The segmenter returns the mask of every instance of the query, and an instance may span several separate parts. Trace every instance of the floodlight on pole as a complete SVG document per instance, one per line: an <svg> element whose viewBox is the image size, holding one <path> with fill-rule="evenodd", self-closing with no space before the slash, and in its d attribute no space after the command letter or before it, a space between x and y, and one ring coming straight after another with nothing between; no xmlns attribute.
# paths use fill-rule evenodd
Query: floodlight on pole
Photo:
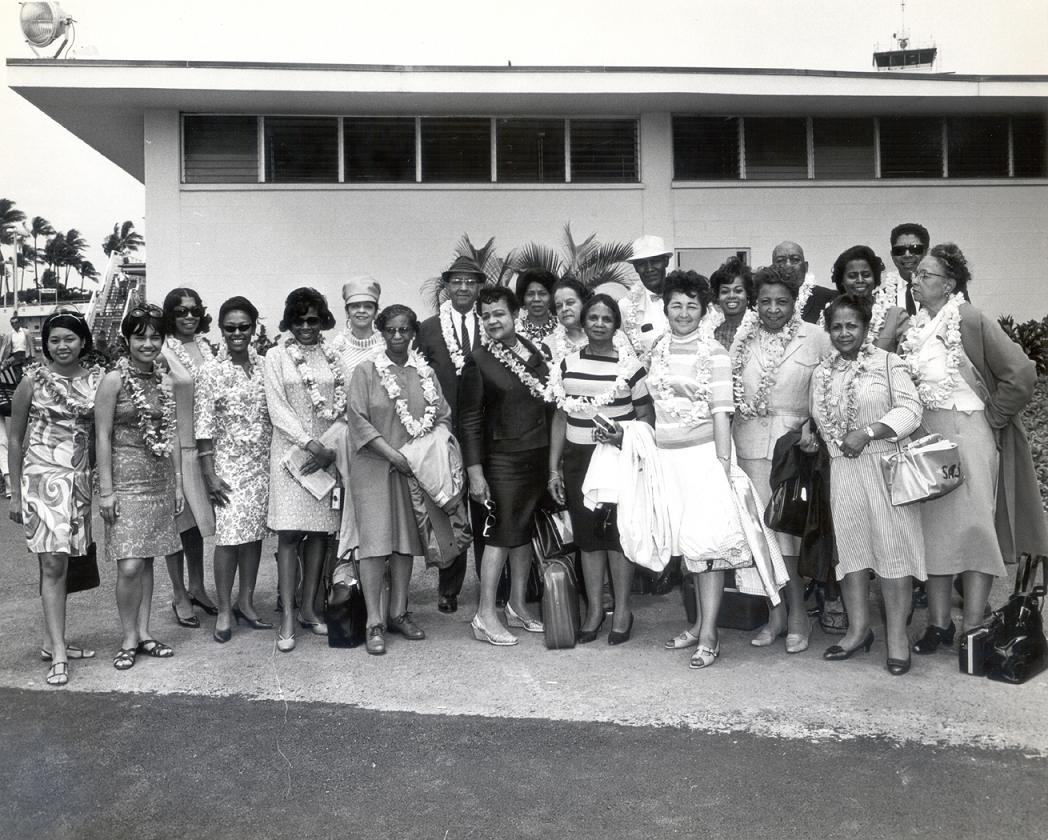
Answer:
<svg viewBox="0 0 1048 840"><path fill-rule="evenodd" d="M74 19L63 11L58 2L22 2L20 12L20 21L21 29L27 43L37 56L41 57L40 50L50 46L60 39L61 43L52 58L56 59L70 46L75 36Z"/></svg>

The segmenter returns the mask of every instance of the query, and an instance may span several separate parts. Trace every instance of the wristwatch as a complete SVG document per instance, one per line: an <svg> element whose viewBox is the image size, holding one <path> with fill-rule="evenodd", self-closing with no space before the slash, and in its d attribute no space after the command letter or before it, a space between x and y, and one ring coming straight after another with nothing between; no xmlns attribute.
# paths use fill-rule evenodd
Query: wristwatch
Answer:
<svg viewBox="0 0 1048 840"><path fill-rule="evenodd" d="M863 430L865 434L869 437L871 441L876 439L876 434L874 430L871 425L866 425Z"/></svg>

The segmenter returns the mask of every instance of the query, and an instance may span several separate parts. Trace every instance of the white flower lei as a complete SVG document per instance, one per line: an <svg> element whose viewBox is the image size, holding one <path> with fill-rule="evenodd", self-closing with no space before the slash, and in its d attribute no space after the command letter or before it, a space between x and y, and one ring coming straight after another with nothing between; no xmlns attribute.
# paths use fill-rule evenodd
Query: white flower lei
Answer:
<svg viewBox="0 0 1048 840"><path fill-rule="evenodd" d="M682 411L678 405L678 400L670 382L670 351L674 336L665 333L653 346L648 377L649 388L660 402L661 406L682 425L694 428L706 421L711 415L709 403L712 396L711 375L711 339L700 330L695 345L692 371L697 391L688 409Z"/></svg>
<svg viewBox="0 0 1048 840"><path fill-rule="evenodd" d="M568 396L564 390L561 367L557 365L551 370L548 389L548 401L555 403L559 409L569 414L578 414L597 409L611 403L617 391L628 388L629 372L633 362L637 361L634 356L619 351L615 378L606 391L594 397Z"/></svg>
<svg viewBox="0 0 1048 840"><path fill-rule="evenodd" d="M958 293L949 297L943 308L946 353L945 377L936 385L923 381L920 368L919 351L922 345L920 334L932 317L926 307L922 307L915 317L910 328L899 345L899 351L917 388L919 396L924 407L932 410L941 408L955 392L959 372L960 360L963 350L960 329L961 319L959 305L965 301L962 294Z"/></svg>
<svg viewBox="0 0 1048 840"><path fill-rule="evenodd" d="M816 285L814 275L807 275L799 288L795 308L796 313L803 313L805 307Z"/></svg>
<svg viewBox="0 0 1048 840"><path fill-rule="evenodd" d="M157 406L151 406L146 398L144 389L138 381L137 376L131 372L128 358L124 357L117 362L117 368L123 385L128 391L132 403L138 413L138 426L148 449L157 457L170 456L173 446L175 423L175 404L169 380L155 364L150 375L157 384Z"/></svg>
<svg viewBox="0 0 1048 840"><path fill-rule="evenodd" d="M416 351L409 351L409 359L415 366L420 378L422 390L426 405L422 418L417 420L410 413L406 399L400 397L401 388L390 368L393 363L387 354L383 353L375 358L374 365L386 394L393 403L397 416L412 439L423 436L433 429L439 398L433 379L433 371Z"/></svg>
<svg viewBox="0 0 1048 840"><path fill-rule="evenodd" d="M94 405L93 393L96 389L102 374L101 369L97 366L86 368L88 372L88 384L92 393L92 397L88 399L83 399L69 389L56 373L46 364L35 364L29 368L28 373L35 384L55 402L62 406L68 413L77 418L87 417L93 415Z"/></svg>
<svg viewBox="0 0 1048 840"><path fill-rule="evenodd" d="M643 283L639 281L632 286L627 294L619 301L622 318L622 329L638 359L643 363L647 362L647 357L650 353L650 347L647 355L640 350L643 341L641 330L642 325L639 314L642 308L646 308L646 296L652 294ZM657 339L659 335L653 335L653 339Z"/></svg>
<svg viewBox="0 0 1048 840"><path fill-rule="evenodd" d="M548 399L546 385L529 373L518 356L513 352L505 348L500 342L493 341L487 346L486 350L514 375L521 383L527 387L531 395L544 402Z"/></svg>
<svg viewBox="0 0 1048 840"><path fill-rule="evenodd" d="M554 330L544 341L550 353L553 364L557 364L568 355L579 350L587 344L588 340L584 333L580 342L574 342L568 337L566 329L561 323Z"/></svg>
<svg viewBox="0 0 1048 840"><path fill-rule="evenodd" d="M815 380L814 391L815 416L821 432L828 439L839 445L850 432L858 428L858 380L871 369L872 346L864 344L855 361L844 360L840 353L836 351L821 361L814 375ZM843 375L847 375L847 371L852 370L853 374L846 387L843 411L839 402L831 401L830 386L839 365Z"/></svg>
<svg viewBox="0 0 1048 840"><path fill-rule="evenodd" d="M769 362L762 365L757 391L751 401L746 400L742 374L750 355L750 346L762 330L759 317L754 311L748 311L744 317L732 346L731 356L734 400L737 414L745 419L768 416L770 411L768 403L769 395L775 384L785 351L797 334L801 324L798 305L794 310L794 314L781 331L777 333L765 332L775 346Z"/></svg>
<svg viewBox="0 0 1048 840"><path fill-rule="evenodd" d="M185 349L182 341L175 336L170 336L165 340L166 345L187 370L195 377L198 372L198 365L192 359ZM197 334L192 338L203 358L201 365L206 365L214 356L214 350L212 346L203 335Z"/></svg>
<svg viewBox="0 0 1048 840"><path fill-rule="evenodd" d="M305 365L305 358L298 341L290 337L284 345L290 357L297 367L301 378L310 397L315 413L320 419L332 421L343 414L345 410L347 396L342 368L337 354L326 345L325 340L321 336L316 345L323 355L333 376L334 392L331 408L325 408L326 400L320 392L315 378Z"/></svg>
<svg viewBox="0 0 1048 840"><path fill-rule="evenodd" d="M465 361L465 357L456 337L452 321L452 314L453 308L450 300L441 303L439 310L439 321L443 338L452 361L457 375L461 374ZM487 347L490 341L483 328L479 329L481 346Z"/></svg>
<svg viewBox="0 0 1048 840"><path fill-rule="evenodd" d="M896 287L894 282L887 286L879 286L873 291L870 323L864 343L864 348L873 346L879 337L885 323L887 311L895 305L896 297ZM818 327L825 328L825 311L833 301L829 301L819 315Z"/></svg>
<svg viewBox="0 0 1048 840"><path fill-rule="evenodd" d="M545 323L537 326L530 321L522 309L516 320L516 333L535 343L540 342L558 328L559 323L555 315L550 313Z"/></svg>

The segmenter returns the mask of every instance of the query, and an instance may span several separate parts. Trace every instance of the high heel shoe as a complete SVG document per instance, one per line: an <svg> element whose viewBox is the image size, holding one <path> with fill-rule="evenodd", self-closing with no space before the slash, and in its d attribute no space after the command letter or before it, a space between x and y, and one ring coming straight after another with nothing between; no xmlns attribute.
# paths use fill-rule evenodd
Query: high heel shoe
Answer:
<svg viewBox="0 0 1048 840"><path fill-rule="evenodd" d="M217 616L219 611L216 606L207 604L203 602L194 596L190 595L190 604L203 610L207 614L213 616Z"/></svg>
<svg viewBox="0 0 1048 840"><path fill-rule="evenodd" d="M195 629L200 627L200 623L199 618L194 615L190 619L185 619L180 616L174 603L172 603L171 607L176 617L176 620L179 625L183 627Z"/></svg>
<svg viewBox="0 0 1048 840"><path fill-rule="evenodd" d="M797 654L805 651L809 647L810 637L813 626L812 620L809 617L808 622L807 632L803 634L795 633L787 633L785 640L785 649L787 654Z"/></svg>
<svg viewBox="0 0 1048 840"><path fill-rule="evenodd" d="M310 630L313 634L323 636L328 635L328 627L324 622L316 621L310 621L299 618L299 624L304 629Z"/></svg>
<svg viewBox="0 0 1048 840"><path fill-rule="evenodd" d="M233 607L232 612L238 627L242 619L250 628L257 630L264 630L273 629L274 624L262 621L256 618L251 618L247 616L241 611L239 607Z"/></svg>
<svg viewBox="0 0 1048 840"><path fill-rule="evenodd" d="M601 620L597 627L592 630L580 630L580 631L577 637L577 644L583 644L590 643L596 640L603 626L606 614L602 612Z"/></svg>
<svg viewBox="0 0 1048 840"><path fill-rule="evenodd" d="M296 645L296 638L293 631L290 637L285 637L278 633L277 638L276 645L279 651L284 652L289 652L294 650Z"/></svg>
<svg viewBox="0 0 1048 840"><path fill-rule="evenodd" d="M542 622L534 619L526 619L517 614L508 602L504 608L508 627L513 628L519 628L523 629L527 632L540 633L544 631L544 627Z"/></svg>
<svg viewBox="0 0 1048 840"><path fill-rule="evenodd" d="M213 637L216 642L223 643L230 642L232 635L232 628L227 628L224 630L220 630L216 627L213 632Z"/></svg>
<svg viewBox="0 0 1048 840"><path fill-rule="evenodd" d="M894 676L900 676L905 674L910 670L911 666L912 658L908 657L904 660L888 657L886 660L886 667L889 673Z"/></svg>
<svg viewBox="0 0 1048 840"><path fill-rule="evenodd" d="M912 652L922 655L934 653L941 646L952 646L956 630L955 623L951 620L947 628L942 628L929 624L926 628L923 636L912 645Z"/></svg>
<svg viewBox="0 0 1048 840"><path fill-rule="evenodd" d="M518 644L518 638L507 631L505 632L490 632L480 620L478 615L475 615L470 624L473 635L476 640L488 643L495 646L512 646Z"/></svg>
<svg viewBox="0 0 1048 840"><path fill-rule="evenodd" d="M626 631L617 631L613 629L608 632L608 645L617 645L626 642L631 638L631 634L634 621L634 616L631 612L628 625Z"/></svg>
<svg viewBox="0 0 1048 840"><path fill-rule="evenodd" d="M872 629L868 629L863 641L855 647L847 650L839 645L834 645L826 649L823 654L824 659L830 661L842 661L850 658L861 649L865 652L869 652L875 639Z"/></svg>

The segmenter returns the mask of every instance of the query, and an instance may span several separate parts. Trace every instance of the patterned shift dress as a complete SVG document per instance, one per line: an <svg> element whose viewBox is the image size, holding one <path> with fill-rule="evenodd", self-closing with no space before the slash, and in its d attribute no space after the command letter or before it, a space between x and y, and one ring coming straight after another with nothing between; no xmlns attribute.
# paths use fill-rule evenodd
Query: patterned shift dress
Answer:
<svg viewBox="0 0 1048 840"><path fill-rule="evenodd" d="M92 368L86 376L67 378L44 372L26 374L34 382L21 482L23 519L29 552L85 555L91 539L91 489L89 454L90 439L93 433L93 409L94 395L102 376L101 369Z"/></svg>

